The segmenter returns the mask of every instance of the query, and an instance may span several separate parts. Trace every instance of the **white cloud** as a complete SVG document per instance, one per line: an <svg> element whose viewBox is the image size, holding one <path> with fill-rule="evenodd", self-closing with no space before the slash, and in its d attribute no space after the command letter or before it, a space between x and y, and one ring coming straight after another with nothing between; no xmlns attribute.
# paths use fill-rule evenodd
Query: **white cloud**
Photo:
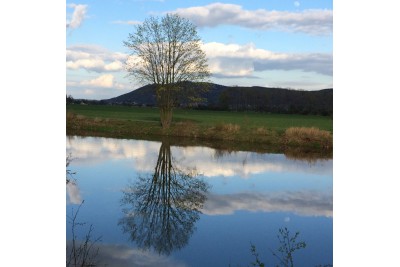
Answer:
<svg viewBox="0 0 400 267"><path fill-rule="evenodd" d="M209 42L211 43L206 43L202 45L202 47L206 53L208 58L223 57L231 57L243 59L249 58L260 59L278 59L287 58L287 55L280 53L275 53L267 50L261 49L256 48L253 43L249 43L244 45L232 44L226 44L215 42Z"/></svg>
<svg viewBox="0 0 400 267"><path fill-rule="evenodd" d="M103 60L96 58L90 58L86 59L81 59L74 61L67 61L66 63L66 67L69 69L77 69L81 68L86 69L99 71L104 69L105 68L105 64Z"/></svg>
<svg viewBox="0 0 400 267"><path fill-rule="evenodd" d="M105 65L104 68L107 71L119 71L123 69L124 67L123 63L119 61L115 60L117 61L114 61L110 63Z"/></svg>
<svg viewBox="0 0 400 267"><path fill-rule="evenodd" d="M114 60L125 60L127 55L123 53L117 52L112 52L105 48L101 46L97 45L83 44L85 45L74 45L67 48L67 60L73 60L83 58L87 58L93 56L98 56L107 61Z"/></svg>
<svg viewBox="0 0 400 267"><path fill-rule="evenodd" d="M294 4L294 6L299 7L300 6L300 2L299 1L295 1Z"/></svg>
<svg viewBox="0 0 400 267"><path fill-rule="evenodd" d="M325 75L332 76L332 54L325 53L280 53L258 48L252 43L242 45L236 44L226 44L215 42L203 43L201 48L205 51L208 61L209 68L214 77L243 78L254 78L257 71L274 70L301 70L307 72L313 72ZM124 71L126 62L135 62L133 55L128 58L128 54L117 52L112 52L100 46L92 45L76 45L67 48L66 53L66 65L67 69L74 70L83 69L100 73L105 72L117 72Z"/></svg>
<svg viewBox="0 0 400 267"><path fill-rule="evenodd" d="M290 53L279 53L257 48L251 43L243 45L233 44L227 44L211 42L201 45L207 56L210 70L215 75L241 77L246 77L253 76L255 71L274 70L301 70L307 72L313 72L332 76L332 54L314 53L304 53L300 54Z"/></svg>
<svg viewBox="0 0 400 267"><path fill-rule="evenodd" d="M115 72L124 70L124 63L129 55L123 53L117 52L112 52L100 46L94 45L76 45L67 48L66 53L66 65L67 69L77 70L78 69L84 69L88 71L103 72Z"/></svg>
<svg viewBox="0 0 400 267"><path fill-rule="evenodd" d="M288 54L288 57L283 59L269 60L258 60L254 61L254 71L275 70L301 70L307 72L313 72L325 75L332 76L333 74L333 59L332 54L314 53L309 53L305 54Z"/></svg>
<svg viewBox="0 0 400 267"><path fill-rule="evenodd" d="M72 29L78 28L82 23L85 17L87 10L88 5L73 4L69 4L66 6L73 8L74 10L72 16L73 17L69 20L67 20L66 27Z"/></svg>
<svg viewBox="0 0 400 267"><path fill-rule="evenodd" d="M232 25L261 30L278 30L290 32L299 32L314 35L324 35L332 33L333 19L333 14L332 10L305 10L300 12L278 11L261 9L253 10L244 10L241 5L218 3L213 3L208 5L185 8L180 8L171 12L192 20L198 27L215 27L221 25Z"/></svg>
<svg viewBox="0 0 400 267"><path fill-rule="evenodd" d="M102 87L109 88L113 86L114 82L114 76L110 74L104 74L106 75L102 75L94 79L86 81L82 81L81 84L95 87Z"/></svg>
<svg viewBox="0 0 400 267"><path fill-rule="evenodd" d="M98 95L100 89L102 90L106 89L112 91L116 89L119 90L126 90L130 88L130 85L128 84L117 82L115 78L112 74L104 74L97 77L90 79L78 81L67 81L66 84L69 89L74 88L74 90L80 90L81 94L85 96L89 96Z"/></svg>
<svg viewBox="0 0 400 267"><path fill-rule="evenodd" d="M98 88L106 88L125 89L126 85L119 83L115 81L115 77L111 74L104 74L90 80L85 80L81 81L76 85L81 86L86 86Z"/></svg>

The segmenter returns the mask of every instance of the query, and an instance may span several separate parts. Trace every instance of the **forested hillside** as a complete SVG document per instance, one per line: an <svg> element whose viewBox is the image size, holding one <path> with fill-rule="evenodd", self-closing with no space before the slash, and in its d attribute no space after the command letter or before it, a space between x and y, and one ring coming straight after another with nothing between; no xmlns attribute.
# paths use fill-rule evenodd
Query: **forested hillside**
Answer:
<svg viewBox="0 0 400 267"><path fill-rule="evenodd" d="M205 92L201 91L199 84L191 83L186 83L182 85L184 91L200 91L199 96L203 99L194 105L189 99L185 93L180 94L177 100L182 107L190 106L201 109L226 110L233 110L237 111L250 110L277 113L318 114L325 115L331 115L333 111L333 89L326 89L315 91L295 90L278 88L256 87L244 87L238 86L232 87L215 84L207 84L207 90ZM108 104L132 105L143 106L156 106L156 94L154 85L147 85L129 93L113 98L101 101Z"/></svg>

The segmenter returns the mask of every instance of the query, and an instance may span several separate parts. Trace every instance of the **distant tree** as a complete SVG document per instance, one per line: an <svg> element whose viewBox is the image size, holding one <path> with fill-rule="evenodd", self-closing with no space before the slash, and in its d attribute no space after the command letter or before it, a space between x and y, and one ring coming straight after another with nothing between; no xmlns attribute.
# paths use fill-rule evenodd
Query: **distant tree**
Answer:
<svg viewBox="0 0 400 267"><path fill-rule="evenodd" d="M71 104L74 103L74 98L70 95L66 95L66 102L67 104Z"/></svg>
<svg viewBox="0 0 400 267"><path fill-rule="evenodd" d="M124 45L132 51L126 66L130 76L140 82L152 83L156 85L157 103L160 109L160 117L163 128L169 128L172 118L173 109L178 103L178 95L181 89L179 85L183 82L189 81L198 82L204 81L210 74L208 67L205 53L201 50L201 40L197 33L196 27L190 21L175 14L168 14L161 18L151 17L147 19L141 24L135 26L134 34L129 34L128 40L124 41Z"/></svg>
<svg viewBox="0 0 400 267"><path fill-rule="evenodd" d="M222 92L221 93L219 97L219 106L223 109L227 110L229 109L230 99L229 91L227 90L226 90Z"/></svg>

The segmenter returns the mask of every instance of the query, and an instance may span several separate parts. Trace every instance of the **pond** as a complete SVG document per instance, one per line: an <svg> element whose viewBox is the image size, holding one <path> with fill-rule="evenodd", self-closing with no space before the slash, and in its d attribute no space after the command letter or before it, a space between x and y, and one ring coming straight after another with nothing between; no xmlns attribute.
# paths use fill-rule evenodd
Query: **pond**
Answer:
<svg viewBox="0 0 400 267"><path fill-rule="evenodd" d="M68 136L66 141L67 153L70 157L67 176L67 211L67 261L87 244L86 251L99 266L249 266L258 259L267 266L330 266L333 262L333 188L332 159L300 159L278 154L222 150L199 146L174 146L167 138L159 142L139 140Z"/></svg>

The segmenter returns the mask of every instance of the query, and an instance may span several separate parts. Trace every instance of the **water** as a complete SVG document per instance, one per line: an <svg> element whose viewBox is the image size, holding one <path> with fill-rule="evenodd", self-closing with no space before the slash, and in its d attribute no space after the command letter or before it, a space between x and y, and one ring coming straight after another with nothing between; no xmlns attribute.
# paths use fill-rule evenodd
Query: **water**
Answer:
<svg viewBox="0 0 400 267"><path fill-rule="evenodd" d="M71 248L71 217L84 199L75 221L87 223L75 226L76 240L84 239L92 224L91 240L102 237L94 246L99 249L95 256L96 262L110 266L249 266L256 259L249 249L254 245L258 254L258 258L268 266L276 266L279 262L278 257L285 257L277 251L281 247L279 229L288 229L290 238L299 233L294 243L304 242L306 246L293 252L294 266L312 266L332 264L333 231L332 216L332 159L309 160L291 159L282 154L266 154L240 151L234 152L219 151L208 147L173 147L167 139L160 142L87 137L67 137L67 152L73 159L68 167L74 174L71 182L67 184L67 247Z"/></svg>

